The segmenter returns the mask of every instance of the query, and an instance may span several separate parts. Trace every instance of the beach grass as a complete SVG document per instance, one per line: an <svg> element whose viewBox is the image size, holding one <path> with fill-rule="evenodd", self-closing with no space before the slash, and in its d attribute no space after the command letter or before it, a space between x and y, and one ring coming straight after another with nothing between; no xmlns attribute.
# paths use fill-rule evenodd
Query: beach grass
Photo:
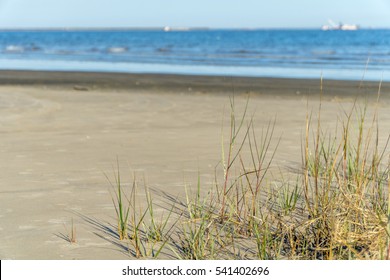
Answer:
<svg viewBox="0 0 390 280"><path fill-rule="evenodd" d="M124 192L122 187L120 174L119 167L117 173L115 177L115 185L111 182L107 175L106 177L110 183L112 188L115 189L115 198L111 195L112 202L114 206L116 214L117 220L117 232L120 240L128 239L128 227L130 208L130 204L129 199ZM119 166L118 160L117 165Z"/></svg>
<svg viewBox="0 0 390 280"><path fill-rule="evenodd" d="M276 121L272 119L260 134L254 126L253 116L248 118L248 102L239 117L236 111L233 97L230 103L230 127L226 143L222 132L222 152L221 156L222 180L215 179L215 183L207 192L203 187L199 175L195 191L186 188L185 199L179 203L183 208L174 205L160 221L156 220L153 200L149 190L145 187L146 211L136 210L136 186L134 182L126 207L118 171L116 193L113 200L118 221L119 239L129 238L134 247L135 257L158 257L167 247L177 259L312 259L316 260L389 259L390 251L390 196L388 138L383 148L379 143L380 131L377 111L369 120L367 114L368 105L355 102L349 112L344 111L334 131L323 128L321 120L322 104L320 99L317 116L307 111L304 137L302 141L302 167L293 182L281 179L284 175L282 169L280 175L268 174L279 145L281 138L274 135ZM148 244L159 244L158 250L147 251ZM149 212L149 220L144 219ZM132 234L126 233L129 227Z"/></svg>

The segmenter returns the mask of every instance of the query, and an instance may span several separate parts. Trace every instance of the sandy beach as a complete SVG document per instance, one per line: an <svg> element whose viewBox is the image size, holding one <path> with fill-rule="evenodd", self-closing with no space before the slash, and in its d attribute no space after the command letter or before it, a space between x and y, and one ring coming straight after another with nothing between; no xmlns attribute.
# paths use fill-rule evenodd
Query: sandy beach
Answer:
<svg viewBox="0 0 390 280"><path fill-rule="evenodd" d="M199 177L205 189L214 183L215 169L221 159L221 135L229 132L230 97L234 97L238 117L243 112L249 95L248 116L253 116L254 124L259 132L275 119L274 144L281 138L272 167L276 177L280 169L293 180L302 163L301 148L307 112L317 112L320 98L320 80L257 78L91 73L31 72L24 71L0 71L0 171L0 259L131 259L125 244L118 242L111 230L116 228L115 211L110 193L112 189L108 180L115 181L115 173L119 167L123 184L132 185L134 173L142 188L144 184L151 189L157 204L161 206L157 211L169 208L169 197L185 198L185 188L195 188ZM390 83L382 83L380 101L376 104L379 82L341 81L324 80L323 84L322 111L321 117L323 125L333 131L345 111L350 111L355 101L360 104L368 103L368 121L374 109L378 108L380 135L380 146L384 146L390 130ZM73 219L78 241L71 245L66 239ZM160 258L171 258L168 252Z"/></svg>

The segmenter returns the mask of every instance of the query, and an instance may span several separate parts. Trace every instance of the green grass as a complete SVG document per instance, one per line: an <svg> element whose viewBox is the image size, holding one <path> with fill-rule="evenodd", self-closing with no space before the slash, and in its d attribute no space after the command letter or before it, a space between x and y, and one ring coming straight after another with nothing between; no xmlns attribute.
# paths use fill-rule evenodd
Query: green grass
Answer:
<svg viewBox="0 0 390 280"><path fill-rule="evenodd" d="M118 164L118 170L115 177L115 185L111 183L110 179L106 176L112 187L116 192L112 199L116 215L118 227L117 226L118 239L124 242L128 245L128 250L131 256L138 258L157 258L163 250L170 238L171 231L177 222L170 223L170 219L174 209L175 205L166 213L163 213L159 219L157 219L154 208L153 198L149 189L145 185L144 189L146 205L142 205L137 201L139 197L137 191L139 187L134 173L132 186L128 187L122 184Z"/></svg>
<svg viewBox="0 0 390 280"><path fill-rule="evenodd" d="M126 196L124 192L122 187L120 173L118 169L115 179L115 185L111 183L111 182L107 176L106 177L110 183L112 188L115 189L115 198L111 195L112 200L115 210L117 218L117 232L120 240L128 239L128 226L130 209L130 205L129 200Z"/></svg>
<svg viewBox="0 0 390 280"><path fill-rule="evenodd" d="M230 127L227 140L223 132L221 169L222 178L215 178L215 185L206 192L198 174L198 182L194 192L187 188L185 198L158 219L155 212L155 203L149 190L145 187L146 210L136 206L136 183L134 183L129 196L125 196L118 171L116 178L116 194L113 200L118 222L119 239L129 239L135 258L158 257L168 249L177 259L360 259L390 259L390 194L388 146L379 148L379 124L377 112L369 121L367 114L367 105L354 104L350 112L344 112L334 132L323 128L321 118L322 100L319 105L318 116L307 112L304 138L302 142L302 170L292 182L281 180L284 176L283 171L275 176L269 172L281 139L274 137L276 121L272 121L259 133L254 126L254 117L247 118L248 102L240 116L236 112L234 99L231 99Z"/></svg>

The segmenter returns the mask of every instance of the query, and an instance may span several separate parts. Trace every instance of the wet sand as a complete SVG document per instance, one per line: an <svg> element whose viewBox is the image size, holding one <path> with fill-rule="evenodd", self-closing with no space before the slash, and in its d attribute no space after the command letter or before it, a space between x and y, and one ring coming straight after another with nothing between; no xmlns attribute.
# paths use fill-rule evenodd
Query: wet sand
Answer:
<svg viewBox="0 0 390 280"><path fill-rule="evenodd" d="M115 213L110 194L112 190L106 176L113 181L118 162L123 184L131 185L134 173L141 185L150 187L161 209L169 208L169 197L184 197L186 187L195 187L199 173L203 188L207 188L214 183L214 170L221 158L221 142L222 126L226 141L230 111L230 97L234 95L237 114L242 113L249 95L248 117L254 115L254 123L259 132L275 119L274 145L281 138L273 165L274 175L281 171L293 179L301 164L301 146L307 112L317 112L320 98L320 80L303 80L289 79L155 75L10 71L0 71L0 171L0 259L130 259L125 244L118 242L112 230L116 225ZM323 81L322 112L321 118L324 126L332 131L345 111L350 111L355 101L368 104L368 116L378 107L381 137L380 146L384 144L390 130L390 83L381 84L380 104L376 104L379 82ZM73 245L65 240L73 220L77 234L77 242ZM170 258L169 253L161 258Z"/></svg>

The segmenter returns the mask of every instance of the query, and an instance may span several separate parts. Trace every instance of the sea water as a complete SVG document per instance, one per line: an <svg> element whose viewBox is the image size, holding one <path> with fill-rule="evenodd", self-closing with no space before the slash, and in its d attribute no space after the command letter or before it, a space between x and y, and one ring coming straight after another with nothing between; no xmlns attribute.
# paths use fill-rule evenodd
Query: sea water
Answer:
<svg viewBox="0 0 390 280"><path fill-rule="evenodd" d="M353 31L291 30L185 30L165 32L164 30L104 30L0 31L0 70L45 70L114 72L137 73L189 74L202 75L243 76L302 78L320 78L337 79L390 81L390 30L366 30Z"/></svg>

